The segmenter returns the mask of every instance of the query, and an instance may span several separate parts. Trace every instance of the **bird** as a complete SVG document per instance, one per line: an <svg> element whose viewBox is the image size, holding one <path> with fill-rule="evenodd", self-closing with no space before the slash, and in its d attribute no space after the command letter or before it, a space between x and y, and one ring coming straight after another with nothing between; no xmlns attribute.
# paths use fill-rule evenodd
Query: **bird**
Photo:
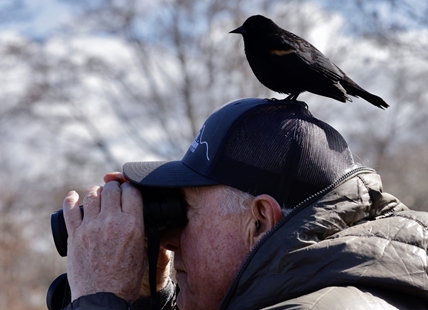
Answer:
<svg viewBox="0 0 428 310"><path fill-rule="evenodd" d="M365 90L356 83L314 46L302 38L281 28L270 19L260 15L255 15L250 17L239 27L229 32L243 35L245 53L249 64L257 79L266 87L277 92L290 95L284 100L296 100L301 93L305 91L344 102L353 100L348 96L360 97L377 107L384 109L390 107L383 99Z"/></svg>

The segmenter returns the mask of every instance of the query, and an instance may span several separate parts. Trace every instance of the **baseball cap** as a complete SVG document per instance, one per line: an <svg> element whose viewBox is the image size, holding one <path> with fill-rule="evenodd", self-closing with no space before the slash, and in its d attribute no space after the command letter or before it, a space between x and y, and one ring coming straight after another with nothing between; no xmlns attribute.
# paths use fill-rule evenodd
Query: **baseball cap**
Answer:
<svg viewBox="0 0 428 310"><path fill-rule="evenodd" d="M331 184L354 166L354 160L345 140L334 128L312 116L305 102L273 99L247 98L234 101L223 106L212 113L205 122L182 159L177 161L128 162L123 165L124 176L131 182L140 186L159 187L196 187L223 184L233 187L253 195L267 194L273 196L284 208L291 208L315 193Z"/></svg>

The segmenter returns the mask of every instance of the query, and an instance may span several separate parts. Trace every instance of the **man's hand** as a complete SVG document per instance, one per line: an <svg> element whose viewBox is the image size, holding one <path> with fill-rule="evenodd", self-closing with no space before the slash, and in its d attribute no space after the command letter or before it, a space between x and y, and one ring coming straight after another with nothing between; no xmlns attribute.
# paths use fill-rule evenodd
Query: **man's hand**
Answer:
<svg viewBox="0 0 428 310"><path fill-rule="evenodd" d="M159 291L166 287L168 283L169 278L170 274L170 270L171 252L161 247L158 258L157 271L157 277L156 275L157 283L157 291ZM148 263L146 263L146 268L139 296L142 297L148 297L151 295L150 288L149 280ZM114 173L109 173L104 176L104 180L106 183L112 181L116 181L120 183L127 182L122 173L118 172L112 172ZM145 248L145 259L147 262L147 242Z"/></svg>
<svg viewBox="0 0 428 310"><path fill-rule="evenodd" d="M128 183L120 183L116 181L110 181L102 187L94 186L87 190L84 197L84 218L82 219L79 207L79 195L73 191L69 192L63 203L64 216L69 236L68 241L68 249L67 270L73 301L81 296L99 292L111 292L127 301L133 301L138 297L142 282L144 272L147 267L144 244L144 228L142 198L140 191Z"/></svg>

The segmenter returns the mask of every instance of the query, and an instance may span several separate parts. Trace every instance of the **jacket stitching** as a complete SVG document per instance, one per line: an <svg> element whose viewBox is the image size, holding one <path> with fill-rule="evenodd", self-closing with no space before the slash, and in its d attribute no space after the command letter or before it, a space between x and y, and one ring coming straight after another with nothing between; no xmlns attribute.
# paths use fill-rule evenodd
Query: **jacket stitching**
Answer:
<svg viewBox="0 0 428 310"><path fill-rule="evenodd" d="M411 220L417 223L421 226L426 230L428 230L428 226L426 224L419 220L411 217L400 214L394 214L394 216L399 217L405 218L406 219Z"/></svg>
<svg viewBox="0 0 428 310"><path fill-rule="evenodd" d="M357 177L362 183L367 191L368 194L370 198L370 202L371 204L373 200L374 200L371 194L371 190L364 180L360 175L357 175Z"/></svg>
<svg viewBox="0 0 428 310"><path fill-rule="evenodd" d="M410 243L401 241L396 239L388 238L387 237L375 234L370 235L360 234L347 234L345 235L340 236L343 237L359 237L372 238L376 238L383 239L389 241L397 242L399 243L417 247L418 248L422 250L426 251L426 249L420 245L416 243Z"/></svg>

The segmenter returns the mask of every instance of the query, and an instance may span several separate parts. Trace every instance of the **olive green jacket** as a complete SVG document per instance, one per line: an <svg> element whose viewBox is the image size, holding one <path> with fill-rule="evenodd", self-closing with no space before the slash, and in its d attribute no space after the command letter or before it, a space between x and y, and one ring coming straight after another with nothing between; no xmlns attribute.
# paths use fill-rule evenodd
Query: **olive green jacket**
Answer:
<svg viewBox="0 0 428 310"><path fill-rule="evenodd" d="M291 213L284 217L252 251L242 266L221 305L221 309L373 309L428 309L428 258L427 254L428 236L428 213L411 211L395 197L383 192L380 177L372 169L359 168L349 173L334 184L300 204Z"/></svg>

